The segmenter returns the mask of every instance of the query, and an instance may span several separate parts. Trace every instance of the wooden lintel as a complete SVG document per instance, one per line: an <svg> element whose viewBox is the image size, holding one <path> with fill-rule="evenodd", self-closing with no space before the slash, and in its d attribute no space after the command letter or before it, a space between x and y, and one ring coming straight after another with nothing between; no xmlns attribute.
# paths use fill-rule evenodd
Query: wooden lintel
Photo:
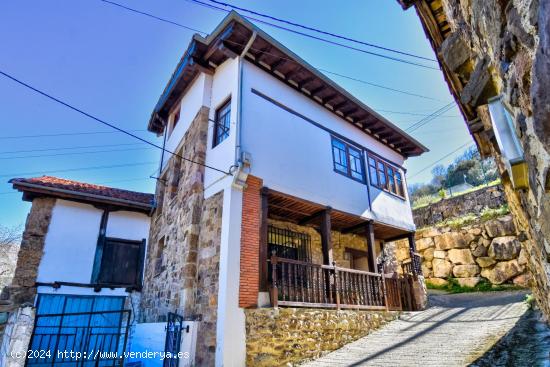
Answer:
<svg viewBox="0 0 550 367"><path fill-rule="evenodd" d="M364 231L365 227L365 222L363 222L358 224L342 229L340 233L345 234L357 232L359 230Z"/></svg>
<svg viewBox="0 0 550 367"><path fill-rule="evenodd" d="M320 210L313 214L299 221L298 225L304 225L308 224L322 216L326 210L330 210L330 207L327 207L327 208Z"/></svg>

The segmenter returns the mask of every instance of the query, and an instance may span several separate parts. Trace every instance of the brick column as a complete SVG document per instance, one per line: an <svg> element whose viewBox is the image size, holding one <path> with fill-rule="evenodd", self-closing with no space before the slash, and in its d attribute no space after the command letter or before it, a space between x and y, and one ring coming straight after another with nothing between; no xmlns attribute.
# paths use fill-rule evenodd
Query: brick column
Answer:
<svg viewBox="0 0 550 367"><path fill-rule="evenodd" d="M261 189L263 185L263 181L259 178L249 175L246 182L247 186L243 193L242 219L241 232L240 267L239 306L245 308L257 306L257 302L259 290L260 273L259 264L259 247L261 236L261 215L262 211L261 200Z"/></svg>

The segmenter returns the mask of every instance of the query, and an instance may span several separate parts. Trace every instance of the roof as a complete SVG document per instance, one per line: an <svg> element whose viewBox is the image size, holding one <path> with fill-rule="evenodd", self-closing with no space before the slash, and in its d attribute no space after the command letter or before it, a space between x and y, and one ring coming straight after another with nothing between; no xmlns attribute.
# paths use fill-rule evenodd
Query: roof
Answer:
<svg viewBox="0 0 550 367"><path fill-rule="evenodd" d="M149 121L148 130L159 134L163 132L170 110L200 72L212 74L216 68L229 58L234 58L244 53L247 60L340 117L357 128L381 142L405 157L416 156L428 151L426 147L352 95L340 86L270 36L237 13L232 11L208 37L195 34L158 101Z"/></svg>
<svg viewBox="0 0 550 367"><path fill-rule="evenodd" d="M31 178L14 178L9 181L14 188L25 193L24 198L30 200L37 196L51 196L93 203L106 204L112 205L131 210L148 211L153 208L154 195L152 194L133 191L76 181L50 176L43 176Z"/></svg>

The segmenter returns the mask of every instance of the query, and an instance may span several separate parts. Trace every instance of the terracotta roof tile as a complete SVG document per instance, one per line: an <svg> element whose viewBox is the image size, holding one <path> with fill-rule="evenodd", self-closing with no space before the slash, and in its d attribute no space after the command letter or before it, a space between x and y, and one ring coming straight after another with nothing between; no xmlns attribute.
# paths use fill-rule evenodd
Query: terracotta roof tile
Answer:
<svg viewBox="0 0 550 367"><path fill-rule="evenodd" d="M9 182L15 185L19 183L24 183L59 189L72 191L76 193L103 196L109 198L119 199L150 205L153 203L154 195L152 194L133 191L99 185L76 181L50 176L41 176L43 177L25 178L12 178Z"/></svg>

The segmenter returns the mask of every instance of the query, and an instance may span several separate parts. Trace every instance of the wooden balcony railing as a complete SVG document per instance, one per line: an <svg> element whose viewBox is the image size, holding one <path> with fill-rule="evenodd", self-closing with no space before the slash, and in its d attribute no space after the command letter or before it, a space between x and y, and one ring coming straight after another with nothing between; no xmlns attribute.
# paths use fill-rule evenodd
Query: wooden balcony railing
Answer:
<svg viewBox="0 0 550 367"><path fill-rule="evenodd" d="M339 309L346 308L380 310L384 309L393 310L403 310L405 305L403 291L411 294L412 289L407 286L411 283L405 278L396 278L386 275L326 265L321 265L278 257L274 255L270 258L271 268L271 300L274 307L281 306L334 308Z"/></svg>
<svg viewBox="0 0 550 367"><path fill-rule="evenodd" d="M404 262L402 265L403 273L415 276L422 275L421 263L421 259L420 254L419 254L415 252L411 252L411 258L408 262Z"/></svg>

